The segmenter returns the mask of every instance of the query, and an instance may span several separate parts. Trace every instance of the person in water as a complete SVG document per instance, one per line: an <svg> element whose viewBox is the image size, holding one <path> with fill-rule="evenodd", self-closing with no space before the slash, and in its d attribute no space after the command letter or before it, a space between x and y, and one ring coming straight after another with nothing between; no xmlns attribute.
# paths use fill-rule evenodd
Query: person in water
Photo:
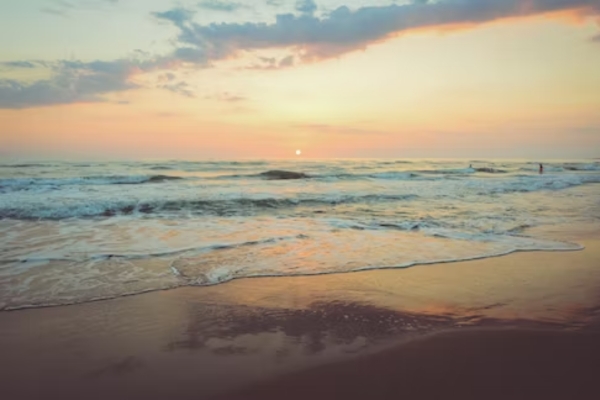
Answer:
<svg viewBox="0 0 600 400"><path fill-rule="evenodd" d="M540 162L539 167L539 173L542 174L543 174L544 170L543 166Z"/></svg>

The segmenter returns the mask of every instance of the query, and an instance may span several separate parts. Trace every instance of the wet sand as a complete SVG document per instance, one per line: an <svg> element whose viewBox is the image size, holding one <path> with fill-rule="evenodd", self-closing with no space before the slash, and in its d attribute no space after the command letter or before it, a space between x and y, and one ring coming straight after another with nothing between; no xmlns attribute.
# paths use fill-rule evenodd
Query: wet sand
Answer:
<svg viewBox="0 0 600 400"><path fill-rule="evenodd" d="M583 237L574 234L567 238L587 246L583 251L562 253L521 253L487 260L417 267L405 270L389 270L310 277L245 279L211 287L186 288L71 306L0 313L0 397L8 399L98 399L309 398L514 398L587 398L600 369L600 290L600 236L589 232Z"/></svg>
<svg viewBox="0 0 600 400"><path fill-rule="evenodd" d="M221 397L221 399L267 399L402 399L598 399L598 374L600 370L600 332L562 332L519 329L471 330L434 335L412 341L375 355L345 362L316 368L267 382Z"/></svg>

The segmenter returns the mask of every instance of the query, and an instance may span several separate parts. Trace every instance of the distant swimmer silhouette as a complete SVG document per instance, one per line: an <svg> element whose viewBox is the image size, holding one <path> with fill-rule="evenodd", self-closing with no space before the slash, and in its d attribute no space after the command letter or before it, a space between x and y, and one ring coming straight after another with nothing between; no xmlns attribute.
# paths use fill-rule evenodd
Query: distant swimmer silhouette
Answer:
<svg viewBox="0 0 600 400"><path fill-rule="evenodd" d="M539 174L543 174L544 170L543 166L540 162L539 167Z"/></svg>

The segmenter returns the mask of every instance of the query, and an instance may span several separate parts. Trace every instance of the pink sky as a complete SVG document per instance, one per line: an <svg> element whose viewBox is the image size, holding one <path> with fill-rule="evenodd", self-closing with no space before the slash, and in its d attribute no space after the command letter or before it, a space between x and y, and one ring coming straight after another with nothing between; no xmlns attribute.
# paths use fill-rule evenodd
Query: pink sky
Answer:
<svg viewBox="0 0 600 400"><path fill-rule="evenodd" d="M54 12L42 12L43 8L26 9L24 5L0 6L0 34L12 33L11 45L0 51L0 156L47 158L274 158L294 156L296 149L303 149L302 157L423 157L572 158L600 156L600 47L598 36L599 7L592 2L559 0L557 9L545 10L545 2L512 0L514 9L493 1L486 13L472 14L465 1L460 9L453 0L417 5L392 5L380 0L369 6L329 0L304 9L294 2L282 3L279 9L262 4L255 9L197 10L190 5L169 12L169 1L152 0L143 8L97 0L98 7L87 9L93 1L63 10L56 1ZM146 40L124 29L122 41L86 28L85 20L93 21L111 12L122 27L128 23L154 40L147 48L137 48ZM53 24L61 17L60 38L39 36L37 46L28 35L16 33ZM454 20L441 18L446 9L453 9ZM396 27L384 16L394 12ZM353 30L347 32L343 21L351 21ZM302 23L318 27L305 32ZM227 22L208 29L210 22ZM69 47L79 51L66 57Z"/></svg>

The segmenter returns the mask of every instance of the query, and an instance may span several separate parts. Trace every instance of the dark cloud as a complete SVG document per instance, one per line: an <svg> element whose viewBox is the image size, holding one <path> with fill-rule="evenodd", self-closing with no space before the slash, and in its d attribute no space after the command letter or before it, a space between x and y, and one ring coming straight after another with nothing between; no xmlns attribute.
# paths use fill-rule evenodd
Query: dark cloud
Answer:
<svg viewBox="0 0 600 400"><path fill-rule="evenodd" d="M208 59L205 52L201 49L192 47L182 47L178 48L173 52L172 57L177 60L181 60L181 61L190 63L199 64L208 64Z"/></svg>
<svg viewBox="0 0 600 400"><path fill-rule="evenodd" d="M270 48L294 47L307 59L318 59L338 56L347 52L365 48L373 43L413 29L438 27L455 24L480 24L504 18L530 16L549 12L567 10L578 10L589 15L599 15L600 7L598 0L443 0L435 2L413 2L408 4L364 7L353 10L345 6L339 7L323 17L315 17L312 1L301 2L301 14L279 14L273 23L217 23L202 25L195 23L188 14L164 15L170 12L161 13L163 19L171 20L180 30L177 40L182 47L174 53L189 62L203 63L235 56L242 52Z"/></svg>
<svg viewBox="0 0 600 400"><path fill-rule="evenodd" d="M75 79L67 84L63 84L50 80L44 80L35 82L31 84L27 84L17 81L4 79L0 80L0 108L14 108L14 109L81 102L94 102L102 100L97 96L108 92L128 90L136 86L128 83L111 81L97 77Z"/></svg>
<svg viewBox="0 0 600 400"><path fill-rule="evenodd" d="M185 24L190 21L191 21L194 16L194 12L188 9L179 7L180 8L176 8L162 12L155 12L151 14L157 18L157 19L164 20L171 22L182 29L185 28Z"/></svg>
<svg viewBox="0 0 600 400"><path fill-rule="evenodd" d="M317 6L315 2L312 0L297 0L296 3L295 7L296 11L298 11L304 14L311 15L317 10Z"/></svg>
<svg viewBox="0 0 600 400"><path fill-rule="evenodd" d="M247 6L241 3L233 2L229 1L215 0L204 0L198 3L198 7L204 9L216 11L228 12L232 12L247 7Z"/></svg>
<svg viewBox="0 0 600 400"><path fill-rule="evenodd" d="M170 64L170 60L160 59L142 61L121 59L112 61L100 61L86 62L66 60L45 64L50 67L53 74L52 78L30 82L24 82L12 79L0 79L0 108L10 108L15 109L85 102L95 102L106 101L104 96L109 93L125 91L141 87L132 81L131 77L141 73L167 68ZM21 64L26 65L27 62L13 62Z"/></svg>

